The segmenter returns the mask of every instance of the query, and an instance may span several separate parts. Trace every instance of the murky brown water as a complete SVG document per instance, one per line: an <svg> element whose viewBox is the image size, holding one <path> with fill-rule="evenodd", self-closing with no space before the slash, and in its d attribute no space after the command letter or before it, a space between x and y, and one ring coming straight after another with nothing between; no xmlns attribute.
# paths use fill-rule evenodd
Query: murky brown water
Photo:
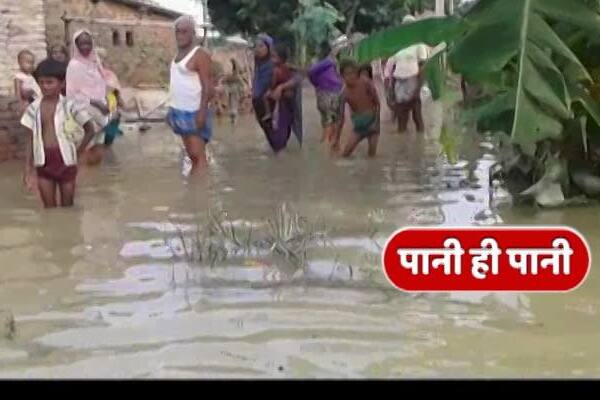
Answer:
<svg viewBox="0 0 600 400"><path fill-rule="evenodd" d="M593 270L584 286L570 295L494 295L408 296L390 288L381 273L377 243L381 244L389 233L406 224L568 224L584 232L594 250L600 248L598 209L590 208L543 212L505 208L493 213L488 205L487 168L494 160L484 152L452 168L441 158L434 125L426 137L383 133L378 160L367 161L362 147L354 160L331 162L319 147L318 120L311 99L307 103L308 144L300 152L295 145L282 159L272 159L251 118L244 118L233 132L225 121L217 129L211 173L205 182L187 182L181 175L179 142L162 127L141 135L133 130L116 145L114 155L101 170L82 172L77 210L43 212L35 198L24 196L19 187L20 164L2 164L0 190L0 308L13 311L16 321L16 337L12 340L0 339L0 377L208 378L513 377L600 377L600 350L596 344L600 333L600 283ZM164 241L178 237L172 223L193 227L193 216L209 207L228 211L231 220L260 224L284 202L289 202L303 215L325 220L339 259L326 252L314 252L307 272L288 282L278 263L269 266L247 262L211 269L199 268L174 258ZM432 105L428 111L438 119L442 111ZM465 180L470 175L479 180L476 184Z"/></svg>

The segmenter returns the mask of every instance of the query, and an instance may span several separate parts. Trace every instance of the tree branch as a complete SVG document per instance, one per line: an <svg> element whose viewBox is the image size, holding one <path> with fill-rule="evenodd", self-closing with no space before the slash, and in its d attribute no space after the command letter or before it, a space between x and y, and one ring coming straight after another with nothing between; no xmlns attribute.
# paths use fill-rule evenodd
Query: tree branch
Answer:
<svg viewBox="0 0 600 400"><path fill-rule="evenodd" d="M347 17L346 35L349 39L353 29L356 17L360 4L360 0L354 0L354 2L351 9L350 8L350 13Z"/></svg>

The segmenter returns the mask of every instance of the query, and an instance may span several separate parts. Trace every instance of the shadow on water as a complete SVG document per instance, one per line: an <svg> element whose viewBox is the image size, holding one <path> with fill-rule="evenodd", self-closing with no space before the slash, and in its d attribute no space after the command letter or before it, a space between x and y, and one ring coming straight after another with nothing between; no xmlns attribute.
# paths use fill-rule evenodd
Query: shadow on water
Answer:
<svg viewBox="0 0 600 400"><path fill-rule="evenodd" d="M19 165L7 164L0 180L0 260L0 303L14 313L17 333L12 340L0 339L0 377L118 377L151 378L226 377L339 377L596 376L600 357L594 344L600 327L596 314L600 304L595 276L579 291L568 295L542 296L468 294L410 296L391 289L380 269L380 249L389 234L403 225L462 225L508 223L569 223L590 234L597 229L589 211L531 212L490 206L486 171L494 159L481 144L456 165L449 165L438 147L440 108L428 104L428 134L395 134L389 122L384 125L378 159L369 161L362 146L353 160L330 160L320 147L318 119L309 94L305 108L308 139L302 151L294 142L287 154L276 160L269 154L252 118L243 118L233 130L225 120L217 126L209 173L200 179L182 178L179 142L160 125L142 135L132 126L115 146L114 153L100 170L82 172L76 211L40 212L34 198L24 196L18 187ZM209 210L219 223L208 223ZM592 249L600 246L592 237Z"/></svg>

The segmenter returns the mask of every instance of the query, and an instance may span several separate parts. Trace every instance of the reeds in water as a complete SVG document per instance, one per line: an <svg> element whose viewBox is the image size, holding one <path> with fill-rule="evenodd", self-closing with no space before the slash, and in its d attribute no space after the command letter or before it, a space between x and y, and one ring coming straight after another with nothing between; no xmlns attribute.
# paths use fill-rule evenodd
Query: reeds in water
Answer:
<svg viewBox="0 0 600 400"><path fill-rule="evenodd" d="M193 234L187 236L183 231L179 230L178 235L183 248L184 256L189 263L205 266L213 267L234 257L269 256L282 257L296 268L300 269L306 267L308 250L324 235L318 231L315 224L311 224L307 219L301 216L290 206L285 203L259 228L236 226L233 222L226 219L226 212L209 211L206 216L197 222Z"/></svg>

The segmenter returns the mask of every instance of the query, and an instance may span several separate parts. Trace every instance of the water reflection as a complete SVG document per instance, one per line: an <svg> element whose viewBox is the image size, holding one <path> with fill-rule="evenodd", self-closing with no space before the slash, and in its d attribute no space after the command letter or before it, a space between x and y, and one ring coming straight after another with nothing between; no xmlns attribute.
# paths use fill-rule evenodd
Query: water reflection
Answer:
<svg viewBox="0 0 600 400"><path fill-rule="evenodd" d="M366 160L361 148L354 160L332 162L318 145L318 118L311 114L306 121L310 134L304 149L293 148L281 160L273 160L264 149L264 141L251 119L243 120L233 132L226 124L219 126L211 157L211 172L199 180L181 176L180 146L175 138L160 127L142 135L131 129L116 147L109 163L100 170L82 174L77 211L41 213L32 197L24 197L17 186L19 166L8 164L0 182L0 303L16 315L18 336L13 342L0 341L0 377L329 377L560 376L598 373L599 352L592 346L600 326L596 317L600 302L595 290L600 282L592 276L583 289L567 297L469 294L409 296L390 288L380 269L379 252L388 234L404 225L459 225L524 222L537 223L571 222L585 232L594 232L596 222L584 211L540 213L515 209L498 212L489 204L487 170L492 160L483 147L454 166L447 165L437 143L439 123L426 136L393 134L390 125L384 128L378 160ZM211 268L186 262L181 239L192 236L209 209L227 212L225 219L241 229L260 229L284 201L293 204L299 213L323 224L329 239L328 246L312 245L308 265L298 269L260 249L249 255L238 254ZM428 114L439 120L442 111L431 105ZM600 247L600 240L592 239L592 248ZM305 109L314 112L311 98Z"/></svg>

